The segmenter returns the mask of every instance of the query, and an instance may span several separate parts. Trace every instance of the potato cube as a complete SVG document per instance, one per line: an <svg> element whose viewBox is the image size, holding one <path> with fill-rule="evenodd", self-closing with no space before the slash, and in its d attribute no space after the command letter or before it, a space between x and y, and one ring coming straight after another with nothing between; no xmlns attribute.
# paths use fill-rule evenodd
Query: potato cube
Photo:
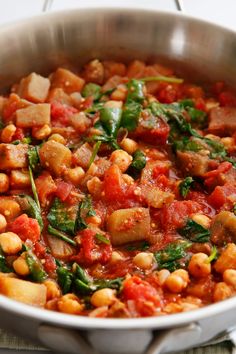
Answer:
<svg viewBox="0 0 236 354"><path fill-rule="evenodd" d="M32 105L26 108L16 110L16 124L18 127L25 128L29 128L37 126L42 126L46 124L50 125L50 104L38 104Z"/></svg>
<svg viewBox="0 0 236 354"><path fill-rule="evenodd" d="M19 96L25 99L35 103L41 103L45 102L46 98L47 98L50 85L50 82L48 78L45 78L35 73L31 73L30 75L25 78L22 79L19 85L17 92Z"/></svg>
<svg viewBox="0 0 236 354"><path fill-rule="evenodd" d="M230 269L236 269L236 245L233 243L229 243L225 249L217 260L215 264L215 270L220 273L224 273L225 270Z"/></svg>
<svg viewBox="0 0 236 354"><path fill-rule="evenodd" d="M69 94L75 92L80 92L85 82L82 78L76 75L67 69L59 68L52 74L51 79L51 88L62 88L65 92Z"/></svg>
<svg viewBox="0 0 236 354"><path fill-rule="evenodd" d="M150 218L149 209L145 208L141 208L135 207L136 208L123 209L117 210L110 215L107 221L107 229L111 236L111 241L113 245L119 245L124 244L130 242L144 240L149 238L150 228Z"/></svg>
<svg viewBox="0 0 236 354"><path fill-rule="evenodd" d="M52 140L51 140L44 143L39 152L40 160L43 166L49 170L53 173L58 176L63 174L67 168L69 168L71 164L72 154L70 150L62 144Z"/></svg>
<svg viewBox="0 0 236 354"><path fill-rule="evenodd" d="M3 144L0 144L0 170L15 169L27 167L27 152L28 148L27 145L23 144L14 145L12 144L7 144L1 143Z"/></svg>
<svg viewBox="0 0 236 354"><path fill-rule="evenodd" d="M10 277L0 276L0 293L14 300L38 307L44 307L46 303L46 286L42 284L38 284L23 280L15 278Z"/></svg>

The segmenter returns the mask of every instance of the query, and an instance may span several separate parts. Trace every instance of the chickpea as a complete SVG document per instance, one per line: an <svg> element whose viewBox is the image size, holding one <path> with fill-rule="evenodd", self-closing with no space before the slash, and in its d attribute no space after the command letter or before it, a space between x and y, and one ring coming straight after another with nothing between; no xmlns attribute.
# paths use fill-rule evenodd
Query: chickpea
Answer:
<svg viewBox="0 0 236 354"><path fill-rule="evenodd" d="M177 293L183 292L182 291L184 288L184 283L183 279L179 276L173 275L175 274L170 274L170 276L166 279L165 283L166 287L172 292Z"/></svg>
<svg viewBox="0 0 236 354"><path fill-rule="evenodd" d="M174 293L179 293L181 292L187 287L189 280L188 272L182 269L180 269L175 271L169 275L165 282L165 284L170 291Z"/></svg>
<svg viewBox="0 0 236 354"><path fill-rule="evenodd" d="M85 174L85 172L82 167L76 167L67 170L66 178L76 186L78 186L80 183Z"/></svg>
<svg viewBox="0 0 236 354"><path fill-rule="evenodd" d="M59 298L61 296L61 292L59 287L55 281L51 280L47 280L42 283L46 286L47 290L47 301L55 298Z"/></svg>
<svg viewBox="0 0 236 354"><path fill-rule="evenodd" d="M104 107L109 108L122 108L123 102L121 101L110 100L108 101L104 104Z"/></svg>
<svg viewBox="0 0 236 354"><path fill-rule="evenodd" d="M210 227L211 219L205 215L203 214L202 214L197 213L192 216L192 220L199 224L205 228L209 228Z"/></svg>
<svg viewBox="0 0 236 354"><path fill-rule="evenodd" d="M235 145L234 140L232 137L223 137L225 138L221 138L221 142L225 147L226 149L229 148L233 147Z"/></svg>
<svg viewBox="0 0 236 354"><path fill-rule="evenodd" d="M66 144L66 140L61 134L55 133L51 135L48 139L48 140L52 140L62 144L64 145Z"/></svg>
<svg viewBox="0 0 236 354"><path fill-rule="evenodd" d="M51 131L51 127L47 124L46 124L41 127L34 128L32 129L32 133L33 137L37 139L38 140L42 140L46 138L50 135L52 130Z"/></svg>
<svg viewBox="0 0 236 354"><path fill-rule="evenodd" d="M1 233L0 236L0 245L4 253L9 254L15 254L19 252L22 248L22 242L19 236L16 234L12 232L7 232L5 233Z"/></svg>
<svg viewBox="0 0 236 354"><path fill-rule="evenodd" d="M6 225L7 227L7 222L5 217L3 216L5 215L0 214L0 232L1 232L5 231Z"/></svg>
<svg viewBox="0 0 236 354"><path fill-rule="evenodd" d="M223 275L223 279L225 283L236 288L236 270L232 269L228 269L224 271Z"/></svg>
<svg viewBox="0 0 236 354"><path fill-rule="evenodd" d="M98 290L96 292L95 291L91 297L91 304L96 307L106 306L110 306L111 305L116 301L115 290L113 290L109 288L106 288Z"/></svg>
<svg viewBox="0 0 236 354"><path fill-rule="evenodd" d="M1 135L1 139L3 143L9 143L11 142L14 135L16 131L16 126L14 124L10 124L8 125L2 130Z"/></svg>
<svg viewBox="0 0 236 354"><path fill-rule="evenodd" d="M127 174L123 174L123 176L122 177L124 182L128 185L132 185L134 183L134 179L130 176Z"/></svg>
<svg viewBox="0 0 236 354"><path fill-rule="evenodd" d="M152 267L154 259L153 260L153 255L152 253L144 252L140 252L140 253L136 255L133 259L133 263L138 267L144 270L150 269Z"/></svg>
<svg viewBox="0 0 236 354"><path fill-rule="evenodd" d="M8 191L9 187L9 177L4 173L0 173L0 193L4 193Z"/></svg>
<svg viewBox="0 0 236 354"><path fill-rule="evenodd" d="M81 313L83 309L83 305L79 302L79 298L75 295L71 293L70 293L61 297L58 302L58 308L60 312L71 314L79 314Z"/></svg>
<svg viewBox="0 0 236 354"><path fill-rule="evenodd" d="M15 218L21 213L21 209L19 203L11 199L6 198L2 198L1 200L0 198L0 213L1 213L5 216L7 221L10 221Z"/></svg>
<svg viewBox="0 0 236 354"><path fill-rule="evenodd" d="M117 251L113 251L112 253L111 260L112 263L115 263L119 261L122 261L124 258L121 253Z"/></svg>
<svg viewBox="0 0 236 354"><path fill-rule="evenodd" d="M125 172L128 168L132 161L132 157L125 151L121 150L116 150L114 151L113 151L110 157L110 160L112 164L116 164L119 168L122 171L120 172Z"/></svg>
<svg viewBox="0 0 236 354"><path fill-rule="evenodd" d="M231 287L225 283L223 282L221 282L216 284L213 295L213 300L216 302L221 301L230 297L233 295L233 292Z"/></svg>
<svg viewBox="0 0 236 354"><path fill-rule="evenodd" d="M188 269L191 275L192 275L197 278L202 278L208 276L211 272L211 265L208 261L208 256L204 253L197 253L192 256L190 261L189 264Z"/></svg>
<svg viewBox="0 0 236 354"><path fill-rule="evenodd" d="M25 276L29 275L30 271L29 267L26 261L23 257L24 256L19 256L13 263L13 267L16 273L21 276Z"/></svg>
<svg viewBox="0 0 236 354"><path fill-rule="evenodd" d="M30 186L30 178L29 173L28 171L12 170L10 176L10 180L11 186L15 187L16 188L24 188Z"/></svg>
<svg viewBox="0 0 236 354"><path fill-rule="evenodd" d="M169 276L170 274L169 270L165 269L163 269L159 271L157 275L157 279L160 286L164 285L164 284L166 280Z"/></svg>
<svg viewBox="0 0 236 354"><path fill-rule="evenodd" d="M120 145L124 151L125 150L128 154L132 155L138 148L138 144L133 140L129 138L125 138L121 141Z"/></svg>
<svg viewBox="0 0 236 354"><path fill-rule="evenodd" d="M98 177L93 177L87 182L87 186L89 193L96 197L99 197L101 195L103 183L102 182Z"/></svg>

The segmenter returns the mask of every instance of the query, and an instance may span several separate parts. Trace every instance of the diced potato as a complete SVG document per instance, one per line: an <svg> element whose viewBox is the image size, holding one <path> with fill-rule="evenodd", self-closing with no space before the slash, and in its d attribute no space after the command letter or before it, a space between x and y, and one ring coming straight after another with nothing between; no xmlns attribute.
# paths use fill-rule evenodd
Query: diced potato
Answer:
<svg viewBox="0 0 236 354"><path fill-rule="evenodd" d="M60 68L58 68L53 74L51 78L51 88L62 88L65 92L69 94L75 92L80 92L85 82L82 78L76 75L70 71L66 69Z"/></svg>
<svg viewBox="0 0 236 354"><path fill-rule="evenodd" d="M12 170L10 176L10 183L13 188L24 188L30 186L30 178L29 173L28 171L20 170Z"/></svg>
<svg viewBox="0 0 236 354"><path fill-rule="evenodd" d="M215 270L220 273L224 273L225 270L230 269L236 269L236 245L232 243L229 243L226 248L222 253L218 259L215 264Z"/></svg>
<svg viewBox="0 0 236 354"><path fill-rule="evenodd" d="M55 258L62 259L69 259L67 258L75 254L75 248L70 245L66 242L57 238L56 237L51 235L47 235L47 238L50 249L52 254Z"/></svg>
<svg viewBox="0 0 236 354"><path fill-rule="evenodd" d="M226 211L222 211L214 217L212 221L212 224L210 229L211 233L211 241L215 244L222 246L226 243L232 242L236 242L236 217L233 212Z"/></svg>
<svg viewBox="0 0 236 354"><path fill-rule="evenodd" d="M113 245L119 245L124 244L130 242L143 240L149 238L150 228L150 218L149 209L145 208L131 208L129 209L123 209L117 210L110 215L107 221L107 227L108 231L111 235L111 241Z"/></svg>
<svg viewBox="0 0 236 354"><path fill-rule="evenodd" d="M174 200L175 196L173 193L160 190L158 187L156 187L142 186L142 192L145 199L149 207L150 206L156 208L161 208L166 204L170 203Z"/></svg>
<svg viewBox="0 0 236 354"><path fill-rule="evenodd" d="M55 101L59 102L63 104L70 105L68 106L72 105L73 101L70 95L66 94L62 88L55 88L51 90L50 90L47 98L47 102L51 102Z"/></svg>
<svg viewBox="0 0 236 354"><path fill-rule="evenodd" d="M0 213L4 215L8 222L20 215L21 211L20 205L14 199L10 197L1 197L0 200Z"/></svg>
<svg viewBox="0 0 236 354"><path fill-rule="evenodd" d="M73 114L75 115L70 116L70 124L74 127L76 131L80 133L84 133L91 125L92 122L91 119L88 118L84 112L81 112L77 113Z"/></svg>
<svg viewBox="0 0 236 354"><path fill-rule="evenodd" d="M87 143L84 143L83 145L76 150L73 154L73 160L80 166L85 169L87 169L89 164L90 159L92 155L93 150L91 146Z"/></svg>
<svg viewBox="0 0 236 354"><path fill-rule="evenodd" d="M28 148L26 144L20 144L16 145L10 144L6 144L2 143L3 144L0 144L0 170L15 169L27 167L27 152Z"/></svg>
<svg viewBox="0 0 236 354"><path fill-rule="evenodd" d="M46 286L42 284L38 284L23 280L15 278L0 276L0 293L14 300L38 307L44 307L46 303L46 296L47 290Z"/></svg>
<svg viewBox="0 0 236 354"><path fill-rule="evenodd" d="M16 124L18 127L25 128L29 128L37 126L42 126L46 124L50 125L50 104L45 103L41 104L32 105L26 108L16 110Z"/></svg>
<svg viewBox="0 0 236 354"><path fill-rule="evenodd" d="M52 140L45 143L44 143L39 152L40 160L43 166L48 169L56 175L58 176L62 174L66 169L70 167L71 163L72 154L70 150L62 144Z"/></svg>
<svg viewBox="0 0 236 354"><path fill-rule="evenodd" d="M50 82L48 78L45 78L33 72L28 76L22 79L17 90L18 95L23 98L32 102L37 103L44 103L47 97L50 85Z"/></svg>

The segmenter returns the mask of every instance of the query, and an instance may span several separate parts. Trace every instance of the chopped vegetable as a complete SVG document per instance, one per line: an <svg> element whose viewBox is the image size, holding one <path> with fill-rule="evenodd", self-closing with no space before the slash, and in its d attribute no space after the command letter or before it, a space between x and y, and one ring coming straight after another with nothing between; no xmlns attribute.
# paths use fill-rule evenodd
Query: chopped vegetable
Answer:
<svg viewBox="0 0 236 354"><path fill-rule="evenodd" d="M59 230L69 234L74 235L76 231L77 227L76 225L77 221L76 222L78 206L77 205L73 206L69 206L62 202L59 198L55 198L49 212L47 216L47 218L52 227Z"/></svg>
<svg viewBox="0 0 236 354"><path fill-rule="evenodd" d="M42 230L44 225L43 224L43 220L41 215L41 211L38 207L37 203L33 200L33 198L28 195L26 195L22 194L18 196L17 199L19 202L23 211L25 211L30 217L35 218L38 222L40 226L41 232Z"/></svg>
<svg viewBox="0 0 236 354"><path fill-rule="evenodd" d="M72 246L76 246L76 242L61 232L54 228L50 225L48 225L48 232L52 235L63 240L64 241L72 245Z"/></svg>
<svg viewBox="0 0 236 354"><path fill-rule="evenodd" d="M26 250L26 261L29 267L30 271L30 279L37 282L41 282L46 279L47 275L45 271L43 269L42 265L35 255L34 255L32 251L28 250L27 252Z"/></svg>
<svg viewBox="0 0 236 354"><path fill-rule="evenodd" d="M201 243L208 242L210 238L210 231L194 221L195 220L189 219L188 219L185 226L177 231L183 236L189 239L190 241L195 242L199 242Z"/></svg>
<svg viewBox="0 0 236 354"><path fill-rule="evenodd" d="M96 213L93 208L91 198L90 196L86 196L82 201L79 206L77 218L76 223L76 227L78 230L82 230L88 227L87 226L85 219L86 217L95 216L96 214Z"/></svg>
<svg viewBox="0 0 236 354"><path fill-rule="evenodd" d="M187 252L186 251L191 245L191 243L187 242L181 242L177 243L173 243L168 245L163 249L160 251L154 253L154 256L156 260L158 269L167 269L172 272L173 271L181 267L180 260L187 256Z"/></svg>
<svg viewBox="0 0 236 354"><path fill-rule="evenodd" d="M186 198L190 190L191 186L194 182L193 178L191 177L186 177L179 185L179 189L180 195L184 198Z"/></svg>

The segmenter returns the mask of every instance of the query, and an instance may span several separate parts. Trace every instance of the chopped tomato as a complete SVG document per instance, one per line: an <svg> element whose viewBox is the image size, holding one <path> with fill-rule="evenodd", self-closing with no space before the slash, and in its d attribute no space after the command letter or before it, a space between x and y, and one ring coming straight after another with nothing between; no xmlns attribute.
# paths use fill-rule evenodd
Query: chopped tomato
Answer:
<svg viewBox="0 0 236 354"><path fill-rule="evenodd" d="M62 200L63 201L65 201L68 197L70 194L73 187L70 183L65 182L61 180L57 182L57 190L55 192L56 196Z"/></svg>
<svg viewBox="0 0 236 354"><path fill-rule="evenodd" d="M152 285L137 276L133 276L124 281L123 286L123 296L125 301L134 301L135 307L137 312L142 316L149 316L154 314L157 308L162 308L162 302L160 294Z"/></svg>
<svg viewBox="0 0 236 354"><path fill-rule="evenodd" d="M168 176L169 172L169 167L165 164L160 164L156 165L153 169L153 178L156 178L160 176L161 175L163 175Z"/></svg>
<svg viewBox="0 0 236 354"><path fill-rule="evenodd" d="M24 133L22 128L17 127L12 139L12 141L17 140L22 140L24 137Z"/></svg>
<svg viewBox="0 0 236 354"><path fill-rule="evenodd" d="M224 161L226 162L222 162L217 168L217 169L210 171L206 173L205 173L203 177L205 178L204 184L208 187L209 187L212 185L214 186L217 181L217 176L218 178L220 174L223 174L227 172L232 168L232 164L230 162Z"/></svg>
<svg viewBox="0 0 236 354"><path fill-rule="evenodd" d="M208 202L214 207L218 209L219 208L223 206L228 200L228 198L229 196L235 200L236 200L236 185L226 184L222 186L216 186L214 190L210 195L208 199Z"/></svg>
<svg viewBox="0 0 236 354"><path fill-rule="evenodd" d="M57 266L56 265L54 257L50 254L45 254L45 261L44 266L45 270L47 273L51 273L55 271Z"/></svg>
<svg viewBox="0 0 236 354"><path fill-rule="evenodd" d="M84 229L86 230L81 231L79 235L81 239L81 246L79 254L76 256L72 256L72 260L76 260L79 263L84 263L89 265L95 263L99 262L103 264L107 263L110 260L112 251L112 247L109 238L107 234L103 236L108 240L109 243L105 243L100 241L96 237L96 231L89 229Z"/></svg>
<svg viewBox="0 0 236 354"><path fill-rule="evenodd" d="M158 100L163 103L172 103L177 100L178 97L176 89L172 86L171 85L167 85L166 87L161 90L160 91L158 94Z"/></svg>
<svg viewBox="0 0 236 354"><path fill-rule="evenodd" d="M125 187L125 185L122 179L122 175L120 170L118 166L114 164L110 167L109 167L105 173L104 178L104 189L105 197L106 201L118 201L122 199L124 194L123 192Z"/></svg>
<svg viewBox="0 0 236 354"><path fill-rule="evenodd" d="M80 111L87 109L91 107L92 107L93 103L93 96L89 96L87 97L80 103L79 108Z"/></svg>
<svg viewBox="0 0 236 354"><path fill-rule="evenodd" d="M40 202L41 202L42 206L46 206L49 197L57 191L57 187L51 176L48 172L43 172L37 179L36 177L35 183L36 187Z"/></svg>
<svg viewBox="0 0 236 354"><path fill-rule="evenodd" d="M163 207L162 212L160 216L160 220L163 228L165 230L171 230L183 227L185 223L187 218L192 214L200 211L202 206L198 203L193 201L175 201L170 204L171 205L165 206Z"/></svg>
<svg viewBox="0 0 236 354"><path fill-rule="evenodd" d="M229 91L224 91L220 93L219 96L220 105L223 106L235 106L236 104L236 98L235 94Z"/></svg>
<svg viewBox="0 0 236 354"><path fill-rule="evenodd" d="M36 242L34 246L34 251L35 255L39 258L43 258L45 256L46 252L46 246L44 245L40 242Z"/></svg>
<svg viewBox="0 0 236 354"><path fill-rule="evenodd" d="M79 111L75 108L71 106L66 105L56 101L55 101L51 103L51 117L53 122L56 123L60 123L61 125L65 125L69 123L69 117L74 114L78 112Z"/></svg>
<svg viewBox="0 0 236 354"><path fill-rule="evenodd" d="M40 227L37 220L32 218L29 218L26 214L22 214L13 221L9 226L9 231L16 233L24 242L28 239L32 241L34 243L39 240L40 236Z"/></svg>

